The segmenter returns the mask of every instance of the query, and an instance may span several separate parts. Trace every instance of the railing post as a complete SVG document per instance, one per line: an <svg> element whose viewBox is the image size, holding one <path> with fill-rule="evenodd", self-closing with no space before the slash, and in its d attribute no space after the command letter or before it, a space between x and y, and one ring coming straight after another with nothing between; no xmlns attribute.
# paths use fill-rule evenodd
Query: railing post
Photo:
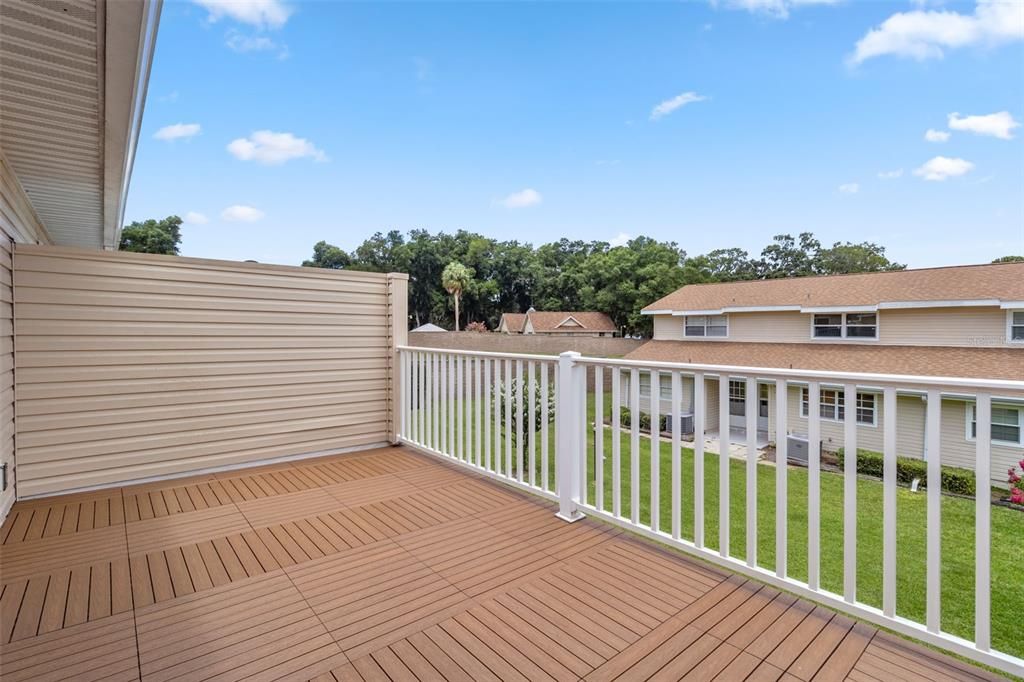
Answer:
<svg viewBox="0 0 1024 682"><path fill-rule="evenodd" d="M559 501L558 517L569 522L577 521L585 516L578 509L580 498L580 440L581 430L579 426L582 419L579 409L582 401L578 393L581 383L576 379L583 371L583 367L575 363L580 356L578 352L568 351L560 354L558 366L558 381L556 397L556 472Z"/></svg>

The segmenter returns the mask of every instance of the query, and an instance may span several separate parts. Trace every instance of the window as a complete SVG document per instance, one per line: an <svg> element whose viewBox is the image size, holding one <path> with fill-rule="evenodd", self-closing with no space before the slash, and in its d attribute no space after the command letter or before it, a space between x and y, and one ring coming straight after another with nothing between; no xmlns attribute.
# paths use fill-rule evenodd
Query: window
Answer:
<svg viewBox="0 0 1024 682"><path fill-rule="evenodd" d="M659 395L661 400L672 400L671 374L659 375ZM639 390L641 397L650 397L651 393L651 383L649 373L643 371L640 376Z"/></svg>
<svg viewBox="0 0 1024 682"><path fill-rule="evenodd" d="M820 389L819 412L822 419L830 421L845 421L845 391L833 389ZM864 393L858 392L855 418L858 424L876 426L876 395L872 393ZM803 387L801 395L800 413L802 417L807 417L809 413L809 389Z"/></svg>
<svg viewBox="0 0 1024 682"><path fill-rule="evenodd" d="M1011 342L1024 342L1024 311L1020 310L1008 311L1008 340Z"/></svg>
<svg viewBox="0 0 1024 682"><path fill-rule="evenodd" d="M1020 445L1024 444L1022 437L1022 430L1024 430L1024 408L1020 407L993 404L991 408L991 441ZM976 405L970 404L967 409L968 429L968 439L973 440L977 438Z"/></svg>
<svg viewBox="0 0 1024 682"><path fill-rule="evenodd" d="M745 416L746 381L742 380L729 380L729 412L731 416Z"/></svg>
<svg viewBox="0 0 1024 682"><path fill-rule="evenodd" d="M817 338L843 338L866 339L877 339L877 313L844 313L814 314L812 322L812 337Z"/></svg>
<svg viewBox="0 0 1024 682"><path fill-rule="evenodd" d="M728 321L726 315L710 315L706 316L685 316L684 321L684 336L689 337L714 337L723 338L728 336Z"/></svg>

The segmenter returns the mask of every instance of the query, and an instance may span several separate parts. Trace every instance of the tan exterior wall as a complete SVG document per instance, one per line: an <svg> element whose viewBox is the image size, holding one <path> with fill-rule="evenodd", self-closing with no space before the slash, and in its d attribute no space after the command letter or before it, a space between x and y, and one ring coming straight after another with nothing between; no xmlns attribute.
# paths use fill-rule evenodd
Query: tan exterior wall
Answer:
<svg viewBox="0 0 1024 682"><path fill-rule="evenodd" d="M996 307L951 308L884 310L878 312L879 337L877 341L849 341L830 339L812 339L811 334L811 315L794 311L776 312L729 313L729 337L720 341L792 343L864 343L890 345L954 346L964 347L992 346L1014 346L1007 341L1006 312ZM683 340L683 316L658 315L654 317L654 338L658 340Z"/></svg>
<svg viewBox="0 0 1024 682"><path fill-rule="evenodd" d="M19 497L257 462L268 458L334 451L382 443L389 439L389 382L396 323L389 312L389 287L387 275L45 247L17 247L14 256Z"/></svg>
<svg viewBox="0 0 1024 682"><path fill-rule="evenodd" d="M17 496L17 474L15 456L15 424L14 353L12 251L14 243L52 243L50 239L4 156L0 152L0 463L7 466L7 489L0 491L0 524L4 519Z"/></svg>

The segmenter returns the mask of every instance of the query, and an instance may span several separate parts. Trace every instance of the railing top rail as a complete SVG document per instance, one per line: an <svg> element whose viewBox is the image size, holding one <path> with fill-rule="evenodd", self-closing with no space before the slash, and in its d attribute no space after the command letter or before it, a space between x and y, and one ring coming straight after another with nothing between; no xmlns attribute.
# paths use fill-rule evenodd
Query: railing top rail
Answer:
<svg viewBox="0 0 1024 682"><path fill-rule="evenodd" d="M396 347L400 351L442 353L446 354L501 359L527 360L558 363L559 355L549 355L497 352L426 347L404 345Z"/></svg>
<svg viewBox="0 0 1024 682"><path fill-rule="evenodd" d="M1014 380L918 375L907 375L779 368L705 364L581 357L575 361L585 364L615 367L694 372L716 375L724 374L751 375L768 379L782 378L834 382L846 382L862 385L894 386L903 387L910 386L956 388L990 391L1003 391L1024 393L1024 381Z"/></svg>

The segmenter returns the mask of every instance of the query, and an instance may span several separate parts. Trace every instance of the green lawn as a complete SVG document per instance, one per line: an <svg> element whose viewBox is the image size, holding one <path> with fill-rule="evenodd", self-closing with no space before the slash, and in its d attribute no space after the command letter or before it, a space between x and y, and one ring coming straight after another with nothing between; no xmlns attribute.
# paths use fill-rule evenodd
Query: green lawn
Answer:
<svg viewBox="0 0 1024 682"><path fill-rule="evenodd" d="M991 508L992 549L992 647L1024 658L1020 604L1024 589L1024 513L1000 507ZM974 500L942 496L942 630L973 640L974 605ZM900 488L897 493L897 614L922 623L925 615L926 545L926 495ZM882 590L882 484L877 480L859 479L857 488L858 600L881 608ZM838 593L843 591L843 476L822 471L820 489L821 509L820 572L822 588ZM799 467L788 467L788 536L787 566L790 577L807 580L807 471ZM759 463L757 483L758 566L775 570L775 466ZM746 534L746 462L733 459L730 463L730 555L745 560ZM706 548L718 550L719 484L719 457L715 454L704 454L704 539ZM681 536L693 541L694 452L684 448L681 453ZM661 531L671 531L672 463L670 441L661 441L659 471ZM651 516L651 439L641 436L639 454L640 522L649 525ZM631 501L630 439L628 430L622 430L621 437L621 490L622 516L629 518ZM612 511L612 431L603 429L604 469L604 509ZM593 404L593 395L588 403L588 502L595 503ZM549 425L549 489L554 490L554 424ZM540 483L540 448L537 444L536 481Z"/></svg>

